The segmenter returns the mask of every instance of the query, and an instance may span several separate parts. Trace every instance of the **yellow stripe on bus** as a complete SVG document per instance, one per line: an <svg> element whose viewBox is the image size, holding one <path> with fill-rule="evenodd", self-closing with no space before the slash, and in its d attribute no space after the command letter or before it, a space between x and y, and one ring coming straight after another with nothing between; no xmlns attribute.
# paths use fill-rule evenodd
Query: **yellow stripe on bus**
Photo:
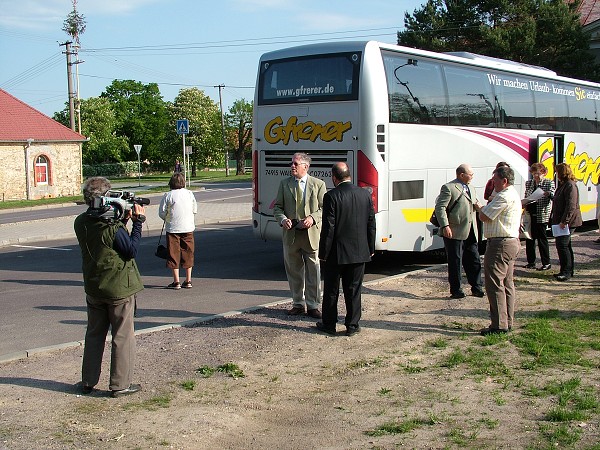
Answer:
<svg viewBox="0 0 600 450"><path fill-rule="evenodd" d="M580 209L582 213L585 213L590 211L596 208L596 204L580 204Z"/></svg>
<svg viewBox="0 0 600 450"><path fill-rule="evenodd" d="M428 222L433 212L434 208L415 208L413 209L403 209L402 211L405 221L414 223L421 222Z"/></svg>
<svg viewBox="0 0 600 450"><path fill-rule="evenodd" d="M402 211L405 221L409 223L429 223L429 220L435 208L413 208L411 209L403 209ZM595 209L597 204L581 204L580 207L582 214L584 214Z"/></svg>

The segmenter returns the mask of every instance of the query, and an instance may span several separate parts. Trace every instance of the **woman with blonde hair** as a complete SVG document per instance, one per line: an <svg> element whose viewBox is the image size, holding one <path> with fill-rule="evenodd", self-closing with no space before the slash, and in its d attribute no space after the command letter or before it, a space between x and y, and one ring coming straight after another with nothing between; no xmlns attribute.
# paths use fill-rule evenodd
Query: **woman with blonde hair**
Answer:
<svg viewBox="0 0 600 450"><path fill-rule="evenodd" d="M194 240L195 220L194 216L197 212L197 204L193 193L185 188L185 179L183 173L174 173L169 182L170 191L165 193L160 203L158 214L165 222L165 227L168 257L166 264L168 268L172 269L173 282L166 287L170 289L192 288L191 278L194 261L195 244ZM186 280L180 284L179 271L180 266L186 270Z"/></svg>
<svg viewBox="0 0 600 450"><path fill-rule="evenodd" d="M555 236L555 244L557 249L560 265L560 272L553 276L559 281L566 281L574 275L574 255L572 247L571 236L577 227L582 226L582 219L579 202L579 193L571 167L565 163L557 164L555 169L558 180L558 187L555 191L551 216L551 224L556 225L562 230L568 230L567 234Z"/></svg>

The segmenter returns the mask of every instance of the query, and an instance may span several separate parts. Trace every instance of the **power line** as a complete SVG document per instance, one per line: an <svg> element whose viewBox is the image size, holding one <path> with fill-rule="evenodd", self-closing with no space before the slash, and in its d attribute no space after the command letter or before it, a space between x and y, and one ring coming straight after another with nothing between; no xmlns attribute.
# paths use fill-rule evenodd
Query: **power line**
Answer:
<svg viewBox="0 0 600 450"><path fill-rule="evenodd" d="M62 63L62 55L60 52L53 55L38 63L10 79L3 82L0 86L4 89L9 89L21 84L38 76L58 65Z"/></svg>
<svg viewBox="0 0 600 450"><path fill-rule="evenodd" d="M294 39L311 37L322 36L316 40L322 40L326 36L330 36L344 34L360 33L372 31L394 30L398 30L397 26L381 28L363 29L321 33L302 34L282 36L254 38L249 38L232 40L210 41L197 43L177 44L146 45L140 46L107 47L103 48L93 48L82 50L88 52L113 51L165 50L175 50L199 48L215 48L263 45L266 44L276 44L282 42L272 41L275 39ZM337 39L346 39L350 37L362 37L387 35L391 33L370 34L365 35L353 36L346 36ZM290 41L284 41L285 44Z"/></svg>
<svg viewBox="0 0 600 450"><path fill-rule="evenodd" d="M158 85L178 86L187 87L193 87L212 88L216 86L212 85L206 85L194 83L193 84L179 83L163 82L149 81L135 80L135 81L146 84L150 83L154 83ZM122 79L111 77L107 77L92 75L88 75L80 73L80 76L83 77L101 79L121 81L126 81L129 79ZM245 89L254 89L256 86L233 86L227 85L226 87L230 88Z"/></svg>

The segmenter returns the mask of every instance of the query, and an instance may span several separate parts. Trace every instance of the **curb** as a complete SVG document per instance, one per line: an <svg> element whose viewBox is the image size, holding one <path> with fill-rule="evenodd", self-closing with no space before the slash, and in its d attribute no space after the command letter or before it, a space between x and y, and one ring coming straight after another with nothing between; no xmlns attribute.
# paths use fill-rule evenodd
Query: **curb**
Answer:
<svg viewBox="0 0 600 450"><path fill-rule="evenodd" d="M292 302L291 297L280 301L268 303L237 310L191 319L179 323L157 326L135 331L135 336L139 336L156 332L188 327L213 320L231 317L272 306L276 306L282 304ZM75 341L71 342L21 351L0 356L0 364L26 359L33 356L44 355L55 351L84 346L84 341ZM111 342L111 336L107 335L106 343Z"/></svg>

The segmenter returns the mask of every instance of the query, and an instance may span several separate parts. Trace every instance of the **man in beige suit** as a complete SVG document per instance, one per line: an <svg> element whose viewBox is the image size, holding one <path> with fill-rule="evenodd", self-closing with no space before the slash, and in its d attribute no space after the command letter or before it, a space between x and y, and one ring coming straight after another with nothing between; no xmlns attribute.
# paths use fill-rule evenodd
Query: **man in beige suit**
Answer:
<svg viewBox="0 0 600 450"><path fill-rule="evenodd" d="M292 295L293 303L292 308L288 311L288 315L300 315L305 313L309 316L315 318L321 318L321 314L318 308L321 300L320 287L320 271L318 254L323 202L323 198L326 191L325 183L321 180L308 175L308 171L311 161L310 157L304 153L297 153L293 155L291 166L291 176L282 180L280 183L274 208L274 214L276 221L283 227L283 247L285 268Z"/></svg>
<svg viewBox="0 0 600 450"><path fill-rule="evenodd" d="M462 164L456 168L456 179L442 186L436 202L435 210L440 226L439 234L443 237L448 261L448 279L450 286L451 299L463 299L466 295L462 289L461 264L464 269L473 295L480 298L485 295L482 288L481 265L477 239L478 235L476 212L474 206L478 201L475 189L468 187L474 175L472 169L468 164Z"/></svg>

